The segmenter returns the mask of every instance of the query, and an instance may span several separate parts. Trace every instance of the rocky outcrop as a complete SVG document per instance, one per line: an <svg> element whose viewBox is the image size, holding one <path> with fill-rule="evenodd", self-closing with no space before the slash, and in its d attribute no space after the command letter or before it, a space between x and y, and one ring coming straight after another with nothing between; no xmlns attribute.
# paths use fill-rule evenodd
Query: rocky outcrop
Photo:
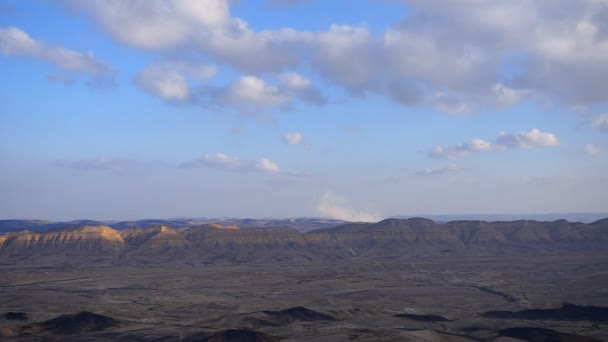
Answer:
<svg viewBox="0 0 608 342"><path fill-rule="evenodd" d="M0 236L0 242L2 242L2 252L21 252L25 251L33 253L61 253L68 252L72 253L99 254L117 253L121 251L126 247L126 243L118 231L106 226L83 226L60 229L44 233L34 233L27 231L16 233L11 233Z"/></svg>

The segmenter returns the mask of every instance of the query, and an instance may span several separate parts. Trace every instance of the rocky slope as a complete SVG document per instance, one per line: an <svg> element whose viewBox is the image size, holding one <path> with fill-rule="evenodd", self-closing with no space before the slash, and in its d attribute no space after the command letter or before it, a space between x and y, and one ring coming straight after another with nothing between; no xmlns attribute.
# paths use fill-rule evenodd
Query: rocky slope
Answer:
<svg viewBox="0 0 608 342"><path fill-rule="evenodd" d="M238 262L255 261L308 260L329 258L374 257L393 257L423 255L449 255L455 253L487 254L552 253L599 251L608 251L608 218L591 224L573 223L562 220L551 222L521 221L499 222L473 221L456 221L442 224L426 219L415 218L411 219L389 219L371 224L349 224L302 233L290 228L239 229L235 226L222 226L215 224L205 224L176 230L165 225L156 225L145 228L129 228L119 231L107 226L89 226L61 228L41 233L25 231L0 234L0 258L5 258L42 255L101 256L123 260L146 257L171 259L182 258L210 262L219 261Z"/></svg>

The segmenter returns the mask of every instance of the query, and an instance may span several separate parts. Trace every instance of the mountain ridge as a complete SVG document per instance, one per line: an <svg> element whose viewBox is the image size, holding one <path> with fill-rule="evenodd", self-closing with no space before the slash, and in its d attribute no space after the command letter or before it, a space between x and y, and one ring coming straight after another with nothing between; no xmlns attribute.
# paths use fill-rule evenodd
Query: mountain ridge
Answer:
<svg viewBox="0 0 608 342"><path fill-rule="evenodd" d="M425 218L407 219L388 219L375 223L351 223L329 228L323 228L303 233L289 227L239 229L233 226L226 227L216 224L205 224L176 229L163 225L117 230L107 226L89 226L57 228L47 232L37 232L25 231L0 234L0 258L9 258L40 255L53 256L73 255L102 257L124 260L151 258L155 260L192 260L204 262L230 262L341 259L357 257L397 257L423 255L484 254L551 253L607 251L608 247L608 218L590 224L574 223L563 220L544 222L526 220L493 222L481 221L457 221L441 224Z"/></svg>

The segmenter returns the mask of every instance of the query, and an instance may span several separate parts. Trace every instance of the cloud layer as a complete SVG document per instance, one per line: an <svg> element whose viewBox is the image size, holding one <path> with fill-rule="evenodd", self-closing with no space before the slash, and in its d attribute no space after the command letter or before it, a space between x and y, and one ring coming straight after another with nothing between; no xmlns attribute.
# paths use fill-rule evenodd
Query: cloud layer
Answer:
<svg viewBox="0 0 608 342"><path fill-rule="evenodd" d="M181 167L186 168L192 168L205 167L236 172L249 173L279 174L281 170L279 166L274 162L266 158L262 158L255 160L243 160L220 153L210 154L212 155L207 154L197 159L182 164Z"/></svg>
<svg viewBox="0 0 608 342"><path fill-rule="evenodd" d="M514 134L500 132L494 143L489 142L478 138L471 139L470 141L454 145L438 145L432 148L429 152L430 157L442 159L453 159L467 156L471 154L477 153L499 151L514 149L528 149L544 147L554 147L560 144L559 140L553 133L543 132L537 129L533 129L529 131L524 131Z"/></svg>
<svg viewBox="0 0 608 342"><path fill-rule="evenodd" d="M332 24L325 30L315 32L285 28L270 30L254 30L245 20L231 16L228 0L134 0L77 1L64 0L67 5L89 16L108 34L117 40L132 47L164 53L187 50L244 74L225 88L209 92L220 103L243 105L249 103L264 107L280 107L289 102L285 91L268 86L266 76L307 66L323 80L355 94L375 93L384 95L403 105L427 104L438 110L454 114L467 114L485 107L506 107L515 105L528 98L559 104L584 106L608 103L608 95L603 89L604 80L608 78L608 42L607 5L603 0L555 1L468 0L446 1L400 0L409 14L398 21L387 25L381 34L374 34L365 26ZM183 82L178 75L173 75L160 86L172 89L168 91L150 88L157 95L178 100L184 98ZM309 87L298 95L309 102L324 103L320 94ZM294 1L280 1L273 4L288 4Z"/></svg>

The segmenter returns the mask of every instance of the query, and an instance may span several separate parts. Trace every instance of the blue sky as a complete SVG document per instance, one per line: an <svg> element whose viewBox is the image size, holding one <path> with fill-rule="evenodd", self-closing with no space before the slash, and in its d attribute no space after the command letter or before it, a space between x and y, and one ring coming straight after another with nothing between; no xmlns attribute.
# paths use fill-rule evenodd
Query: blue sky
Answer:
<svg viewBox="0 0 608 342"><path fill-rule="evenodd" d="M288 0L250 1L200 0L148 1L22 1L0 0L0 127L0 218L79 219L117 219L189 217L288 217L317 216L366 221L402 214L526 213L608 212L608 90L608 3L599 0L567 1L483 1L471 0L331 1Z"/></svg>

